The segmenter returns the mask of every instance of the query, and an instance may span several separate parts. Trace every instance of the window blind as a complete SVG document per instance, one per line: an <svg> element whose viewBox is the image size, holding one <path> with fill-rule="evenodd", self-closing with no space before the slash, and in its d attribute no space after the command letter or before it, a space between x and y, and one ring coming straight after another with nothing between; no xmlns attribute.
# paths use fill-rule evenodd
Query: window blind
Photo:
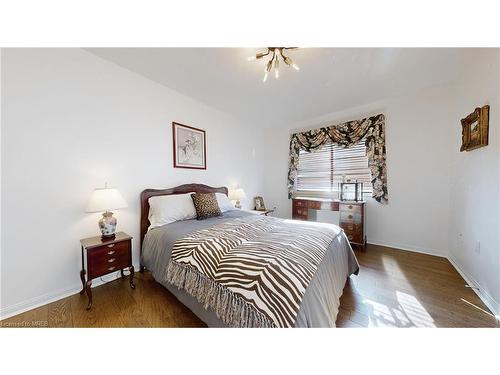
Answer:
<svg viewBox="0 0 500 375"><path fill-rule="evenodd" d="M350 148L344 148L335 144L329 144L324 146L321 150L314 152L309 152L302 149L299 154L299 160L297 174L297 191L302 192L317 193L317 194L334 192L338 192L338 185L345 177L345 181L349 180L352 182L362 182L364 193L371 193L372 189L371 180L371 173L368 167L368 159L366 155L366 151L365 140L363 139L356 145Z"/></svg>

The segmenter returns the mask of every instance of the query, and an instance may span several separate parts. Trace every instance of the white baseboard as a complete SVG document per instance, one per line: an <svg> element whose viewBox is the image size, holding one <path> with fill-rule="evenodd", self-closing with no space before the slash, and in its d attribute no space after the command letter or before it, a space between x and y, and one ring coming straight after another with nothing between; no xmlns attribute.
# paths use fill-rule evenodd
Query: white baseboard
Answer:
<svg viewBox="0 0 500 375"><path fill-rule="evenodd" d="M448 257L448 259L453 266L466 282L470 286L474 288L471 288L495 316L498 322L500 319L500 303L490 296L472 276L464 271L460 263L450 254Z"/></svg>
<svg viewBox="0 0 500 375"><path fill-rule="evenodd" d="M49 293L20 302L11 306L6 307L0 309L0 320L2 320L45 305L67 297L77 293L81 290L82 287L80 283L79 285L74 285L74 286Z"/></svg>
<svg viewBox="0 0 500 375"><path fill-rule="evenodd" d="M432 249L422 248L410 245L406 245L397 243L390 243L382 241L376 241L378 240L372 241L371 240L367 243L379 246L383 246L397 249L430 255L446 258L448 257L448 252L442 251Z"/></svg>
<svg viewBox="0 0 500 375"><path fill-rule="evenodd" d="M44 294L15 304L7 307L0 308L0 321L25 312L51 303L70 296L80 292L82 288L82 283L77 284L57 291ZM106 283L118 279L120 276L118 271L116 274L103 276L104 282L99 278L93 279L92 288L97 287ZM138 266L134 265L135 270L139 270Z"/></svg>

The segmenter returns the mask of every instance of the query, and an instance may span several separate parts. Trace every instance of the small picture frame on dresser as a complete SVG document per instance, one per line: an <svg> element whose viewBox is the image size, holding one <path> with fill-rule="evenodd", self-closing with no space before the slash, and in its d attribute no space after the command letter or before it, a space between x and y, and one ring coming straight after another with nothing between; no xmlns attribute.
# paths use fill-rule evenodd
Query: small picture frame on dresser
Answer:
<svg viewBox="0 0 500 375"><path fill-rule="evenodd" d="M260 211L264 211L266 210L263 198L260 196L256 196L258 197L254 197L254 205L255 210Z"/></svg>

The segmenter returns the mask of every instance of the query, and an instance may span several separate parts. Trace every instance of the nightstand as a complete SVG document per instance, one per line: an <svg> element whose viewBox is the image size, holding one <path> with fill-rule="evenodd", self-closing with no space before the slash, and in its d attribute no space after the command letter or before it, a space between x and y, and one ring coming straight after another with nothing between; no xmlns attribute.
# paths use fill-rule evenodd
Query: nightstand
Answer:
<svg viewBox="0 0 500 375"><path fill-rule="evenodd" d="M122 278L124 277L123 269L128 268L130 271L129 281L132 289L136 288L133 282L134 272L134 268L132 264L132 237L123 232L118 232L113 239L103 239L99 236L92 237L80 240L81 245L82 267L80 274L83 288L80 294L86 293L88 297L88 304L86 309L89 310L92 306L92 294L91 290L92 280L98 277L120 270Z"/></svg>

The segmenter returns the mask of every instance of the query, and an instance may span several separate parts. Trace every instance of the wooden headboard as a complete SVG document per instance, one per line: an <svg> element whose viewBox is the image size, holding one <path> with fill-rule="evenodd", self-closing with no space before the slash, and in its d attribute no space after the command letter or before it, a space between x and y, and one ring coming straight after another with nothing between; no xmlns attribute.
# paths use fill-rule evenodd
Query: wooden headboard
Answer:
<svg viewBox="0 0 500 375"><path fill-rule="evenodd" d="M218 192L228 195L228 189L225 187L220 187L216 188L201 184L185 184L173 188L165 189L147 189L143 191L140 196L141 208L140 231L140 253L142 257L142 246L144 238L150 224L148 217L150 208L148 200L151 197L156 196L178 194L183 194L191 192L203 193Z"/></svg>

